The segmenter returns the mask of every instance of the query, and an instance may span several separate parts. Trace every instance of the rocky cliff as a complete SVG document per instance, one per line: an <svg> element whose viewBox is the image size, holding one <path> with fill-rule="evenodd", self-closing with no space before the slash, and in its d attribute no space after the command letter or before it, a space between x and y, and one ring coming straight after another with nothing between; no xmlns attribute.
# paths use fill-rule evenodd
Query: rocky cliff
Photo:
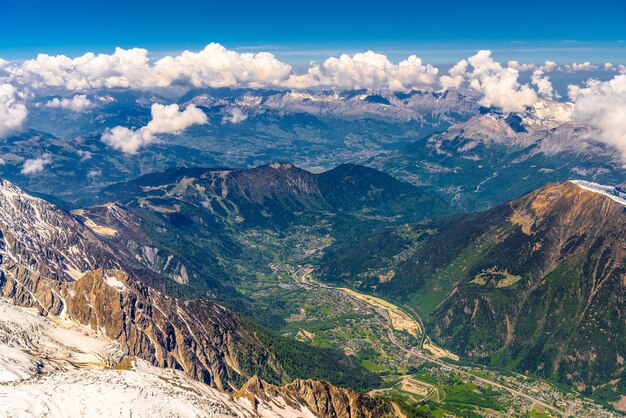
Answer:
<svg viewBox="0 0 626 418"><path fill-rule="evenodd" d="M310 380L298 380L281 387L269 384L255 376L248 381L234 396L249 399L254 405L263 402L267 402L279 397L285 400L287 404L294 406L304 405L320 417L337 418L382 418L395 416L390 403L385 401L362 395L350 389L338 388L326 382Z"/></svg>

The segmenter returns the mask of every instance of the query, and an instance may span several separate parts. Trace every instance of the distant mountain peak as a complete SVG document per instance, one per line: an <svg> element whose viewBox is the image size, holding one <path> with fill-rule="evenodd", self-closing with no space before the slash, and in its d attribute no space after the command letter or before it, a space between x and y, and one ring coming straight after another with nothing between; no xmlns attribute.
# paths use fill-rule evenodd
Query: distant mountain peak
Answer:
<svg viewBox="0 0 626 418"><path fill-rule="evenodd" d="M567 102L559 102L552 100L547 100L543 99L538 101L532 106L527 109L522 115L523 120L525 125L535 127L552 128L571 121L574 104Z"/></svg>
<svg viewBox="0 0 626 418"><path fill-rule="evenodd" d="M294 165L290 163L275 162L268 164L268 166L273 169L282 170L287 170L295 168L295 166Z"/></svg>

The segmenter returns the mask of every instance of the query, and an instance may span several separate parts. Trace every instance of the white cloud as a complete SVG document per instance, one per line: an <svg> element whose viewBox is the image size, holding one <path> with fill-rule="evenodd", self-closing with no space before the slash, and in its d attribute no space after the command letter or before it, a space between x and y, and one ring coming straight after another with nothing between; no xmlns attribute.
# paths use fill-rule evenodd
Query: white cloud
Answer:
<svg viewBox="0 0 626 418"><path fill-rule="evenodd" d="M78 150L77 152L80 157L81 157L81 161L85 161L90 159L92 158L92 154L90 151L84 150Z"/></svg>
<svg viewBox="0 0 626 418"><path fill-rule="evenodd" d="M27 118L28 112L26 106L21 102L22 98L15 88L15 87L9 84L0 84L0 139L10 134L18 131L22 129Z"/></svg>
<svg viewBox="0 0 626 418"><path fill-rule="evenodd" d="M151 64L148 51L140 48L127 49L116 48L114 54L97 54L89 53L73 58L62 55L54 56L39 54L36 59L28 60L21 64L7 67L12 79L17 83L40 89L50 87L57 87L72 90L81 90L107 88L154 88L181 85L200 87L226 87L243 86L258 87L279 85L291 75L292 67L276 59L272 54L264 52L254 54L231 51L216 43L211 43L199 52L185 51L175 56L166 56Z"/></svg>
<svg viewBox="0 0 626 418"><path fill-rule="evenodd" d="M2 158L0 158L0 165L5 165L6 163L6 161Z"/></svg>
<svg viewBox="0 0 626 418"><path fill-rule="evenodd" d="M47 165L52 164L51 154L46 153L37 158L25 160L22 168L21 173L26 175L39 173L44 171Z"/></svg>
<svg viewBox="0 0 626 418"><path fill-rule="evenodd" d="M573 120L595 128L601 133L601 139L619 149L626 159L626 75L618 75L609 81L589 80L584 87L569 85L569 97L576 102L572 115Z"/></svg>
<svg viewBox="0 0 626 418"><path fill-rule="evenodd" d="M114 54L95 54L90 52L75 58L70 58L64 55L51 56L46 54L39 54L36 59L26 61L19 65L9 66L8 70L15 81L35 88L60 87L70 90L80 90L104 88L119 88L138 87L142 85L150 70L147 50L136 48L127 50L116 48Z"/></svg>
<svg viewBox="0 0 626 418"><path fill-rule="evenodd" d="M167 86L175 84L191 85L198 87L224 87L243 86L258 87L277 86L289 78L293 67L276 59L273 54L265 52L255 53L239 53L229 50L216 43L211 43L199 52L185 51L177 56L167 56L157 61L151 71L150 85Z"/></svg>
<svg viewBox="0 0 626 418"><path fill-rule="evenodd" d="M515 60L510 60L512 61L508 61L507 66L516 70L520 72L528 72L533 71L540 70L546 73L556 70L558 68L558 64L556 62L548 60L543 64L539 65L531 63L521 63Z"/></svg>
<svg viewBox="0 0 626 418"><path fill-rule="evenodd" d="M102 175L102 171L101 170L93 169L94 170L90 170L87 174L88 177L92 178L97 177Z"/></svg>
<svg viewBox="0 0 626 418"><path fill-rule="evenodd" d="M237 124L247 119L247 115L240 109L235 107L228 110L222 119L222 124L230 123L235 124Z"/></svg>
<svg viewBox="0 0 626 418"><path fill-rule="evenodd" d="M129 129L121 126L117 126L111 129L107 129L100 139L113 148L128 154L135 154L142 148L160 140L154 135L163 133L170 134L179 134L185 129L195 124L204 124L208 122L206 115L199 109L192 105L188 106L184 111L179 111L179 106L176 104L169 105L153 104L151 109L152 119L147 125L136 130Z"/></svg>
<svg viewBox="0 0 626 418"><path fill-rule="evenodd" d="M8 74L6 67L7 67L9 63L10 62L0 58L0 77L6 77Z"/></svg>
<svg viewBox="0 0 626 418"><path fill-rule="evenodd" d="M614 65L611 63L608 62L603 65L604 70L608 71L612 71L614 69Z"/></svg>
<svg viewBox="0 0 626 418"><path fill-rule="evenodd" d="M419 57L412 55L397 64L392 63L385 55L370 51L359 53L353 55L343 54L341 56L328 58L321 67L314 64L305 75L292 75L284 85L296 88L303 88L321 86L334 86L349 89L385 88L393 90L401 90L433 84L437 81L438 69L428 64L424 65Z"/></svg>
<svg viewBox="0 0 626 418"><path fill-rule="evenodd" d="M519 74L518 70L509 67L504 68L491 57L491 51L485 50L482 50L467 60L474 70L466 76L470 79L470 87L484 94L479 103L484 106L493 106L500 107L504 112L515 111L522 111L527 106L533 105L537 100L537 95L535 91L527 85L521 85L518 81Z"/></svg>
<svg viewBox="0 0 626 418"><path fill-rule="evenodd" d="M127 154L135 154L142 148L157 141L157 138L145 126L137 130L132 130L121 126L117 126L111 129L107 129L101 138L102 141L111 147Z"/></svg>
<svg viewBox="0 0 626 418"><path fill-rule="evenodd" d="M557 63L553 61L547 60L543 65L536 68L546 73L556 70L558 68L558 64Z"/></svg>
<svg viewBox="0 0 626 418"><path fill-rule="evenodd" d="M551 82L549 77L545 75L544 71L538 69L533 72L531 79L531 81L537 88L538 94L542 96L547 98L551 98L555 97L555 93Z"/></svg>
<svg viewBox="0 0 626 418"><path fill-rule="evenodd" d="M579 63L574 63L570 65L564 65L563 70L570 73L584 71L595 71L599 69L600 68L596 65L591 64L589 61L585 61L587 62Z"/></svg>
<svg viewBox="0 0 626 418"><path fill-rule="evenodd" d="M443 89L450 89L457 88L463 83L466 72L467 71L468 63L466 60L460 60L456 65L449 69L448 74L440 77L439 82Z"/></svg>
<svg viewBox="0 0 626 418"><path fill-rule="evenodd" d="M184 111L180 111L178 104L164 105L154 103L151 108L152 119L146 127L154 134L164 133L171 134L179 134L185 129L195 124L206 124L208 119L205 113L194 105L188 105Z"/></svg>
<svg viewBox="0 0 626 418"><path fill-rule="evenodd" d="M90 108L95 105L84 95L76 95L71 98L63 98L61 99L55 98L49 101L45 105L46 107L55 108L67 109L71 110L75 112L81 112Z"/></svg>
<svg viewBox="0 0 626 418"><path fill-rule="evenodd" d="M537 69L537 65L530 63L519 63L521 62L514 60L510 60L512 61L508 61L507 67L515 69L521 72L533 71Z"/></svg>

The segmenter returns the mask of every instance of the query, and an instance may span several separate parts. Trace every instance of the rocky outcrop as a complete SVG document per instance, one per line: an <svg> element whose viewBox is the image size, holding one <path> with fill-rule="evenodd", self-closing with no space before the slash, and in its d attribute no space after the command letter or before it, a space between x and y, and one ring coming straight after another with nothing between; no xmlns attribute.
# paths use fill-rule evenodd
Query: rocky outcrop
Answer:
<svg viewBox="0 0 626 418"><path fill-rule="evenodd" d="M277 398L283 399L285 403L295 408L304 405L319 417L338 418L382 418L395 416L389 402L364 395L350 389L338 388L324 381L304 380L298 379L291 383L281 387L269 384L255 376L248 381L240 390L235 393L235 397L244 397L254 404L267 403Z"/></svg>
<svg viewBox="0 0 626 418"><path fill-rule="evenodd" d="M242 324L237 316L226 309L207 300L181 301L167 296L129 278L126 273L118 270L96 270L71 283L63 283L61 292L67 305L66 313L67 317L99 331L122 345L128 353L142 358L157 366L182 369L190 376L222 390L228 389L253 369L260 370L268 369L269 373L280 375L281 371L275 364L272 354L258 341L253 331ZM240 359L245 359L245 364L241 364Z"/></svg>
<svg viewBox="0 0 626 418"><path fill-rule="evenodd" d="M78 279L86 272L99 267L112 268L122 268L123 264L113 253L109 247L103 243L88 229L84 227L76 218L49 202L29 195L8 181L0 178L0 230L1 234L0 255L3 263L11 263L23 265L31 272L58 281L66 281Z"/></svg>

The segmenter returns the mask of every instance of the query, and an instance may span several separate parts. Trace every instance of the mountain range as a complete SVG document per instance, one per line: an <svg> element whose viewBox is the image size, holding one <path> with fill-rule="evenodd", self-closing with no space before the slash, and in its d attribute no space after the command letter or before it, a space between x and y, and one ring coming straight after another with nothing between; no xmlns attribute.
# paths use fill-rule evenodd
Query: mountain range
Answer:
<svg viewBox="0 0 626 418"><path fill-rule="evenodd" d="M13 414L68 416L128 414L187 416L357 417L506 416L613 416L626 409L625 341L626 278L626 175L621 153L600 139L598 131L577 122L570 103L542 100L518 113L483 107L474 93L463 91L312 90L294 91L224 88L155 94L130 90L89 92L90 107L74 112L45 105L57 95L33 99L28 130L0 141L0 363L0 411L11 405ZM176 134L164 134L132 155L111 148L101 139L105 130L117 126L140 129L148 124L154 103L196 106L209 120ZM88 406L91 398L101 404L97 412Z"/></svg>
<svg viewBox="0 0 626 418"><path fill-rule="evenodd" d="M537 188L548 182L559 182L574 178L609 184L621 184L624 176L622 158L616 149L599 140L600 134L589 127L575 123L571 118L572 104L543 99L522 112L502 112L495 108L480 107L471 92L436 92L415 90L405 94L381 90L299 92L241 89L199 89L169 98L139 91L103 91L85 96L95 106L76 112L44 106L53 96L38 99L33 109L27 131L0 142L0 175L23 186L28 191L54 201L66 209L89 206L102 188L115 183L130 181L144 174L179 167L233 167L248 168L277 161L289 161L317 173L344 163L364 164L382 170L410 183L435 187L449 200L469 211L484 209ZM209 123L190 127L179 135L161 135L162 139L132 156L110 148L100 139L106 129L121 126L137 129L150 121L150 106L156 103L200 106ZM43 164L40 172L24 172L24 162L38 159ZM241 114L233 124L231 117L233 110Z"/></svg>
<svg viewBox="0 0 626 418"><path fill-rule="evenodd" d="M548 182L562 182L571 179L581 179L608 184L622 184L624 180L623 157L617 149L599 140L598 132L572 121L571 115L574 105L550 101L541 101L520 113L503 113L492 109L486 110L466 121L455 124L445 131L410 142L399 149L388 154L374 157L366 163L414 184L428 185L435 188L455 202L468 210L478 210L487 208L540 187Z"/></svg>
<svg viewBox="0 0 626 418"><path fill-rule="evenodd" d="M309 373L297 365L299 355L309 361L317 359L313 373L324 369L323 362L329 361L333 368L328 370L340 381L348 376L353 385L371 385L377 379L333 351L317 351L301 343L286 341L252 325L227 309L207 300L177 300L141 283L146 272L127 267L128 262L70 214L43 200L30 196L4 179L0 183L2 245L0 287L3 297L20 307L28 308L47 319L41 326L45 329L60 321L67 327L88 329L117 348L108 350L112 356L96 353L102 368L114 366L125 358L139 358L154 366L181 370L188 376L220 391L231 391L256 374L272 382L291 382L294 378L286 373ZM258 380L251 380L242 390L246 397L262 396L266 402L273 397L282 397L293 406L329 416L373 416L388 410L389 406L374 400L364 400L356 393L334 388L331 384L312 381L295 383L285 387L259 386ZM79 360L59 366L48 355L49 350L40 338L7 326L3 341L11 355L6 361L27 369L26 378L57 370L89 368L91 363L84 365ZM71 341L55 340L53 328L51 337L55 345L66 344L80 357L84 346L72 347ZM24 315L18 308L9 308L13 315ZM22 382L24 377L10 376L9 381ZM362 374L362 384L351 380ZM322 402L330 402L334 407L324 406ZM265 387L271 389L271 393L262 392Z"/></svg>

